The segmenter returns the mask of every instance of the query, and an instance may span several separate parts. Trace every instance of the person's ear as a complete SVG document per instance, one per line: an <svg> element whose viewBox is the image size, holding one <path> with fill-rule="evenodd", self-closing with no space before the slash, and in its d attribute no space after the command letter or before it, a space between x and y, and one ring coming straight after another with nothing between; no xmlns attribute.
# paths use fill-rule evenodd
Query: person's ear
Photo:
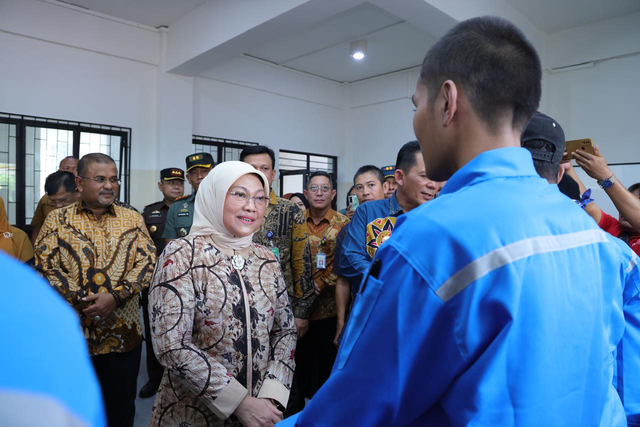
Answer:
<svg viewBox="0 0 640 427"><path fill-rule="evenodd" d="M271 182L274 182L276 177L276 171L274 168L272 171Z"/></svg>
<svg viewBox="0 0 640 427"><path fill-rule="evenodd" d="M383 190L385 194L388 190L389 192L389 183L388 181L384 181L383 184Z"/></svg>
<svg viewBox="0 0 640 427"><path fill-rule="evenodd" d="M162 181L160 181L156 184L158 185L158 189L162 192Z"/></svg>
<svg viewBox="0 0 640 427"><path fill-rule="evenodd" d="M394 175L396 182L398 186L404 186L404 172L400 169L396 169L394 173Z"/></svg>
<svg viewBox="0 0 640 427"><path fill-rule="evenodd" d="M76 184L76 188L79 193L82 193L83 191L83 180L80 176L76 176L75 178Z"/></svg>
<svg viewBox="0 0 640 427"><path fill-rule="evenodd" d="M337 193L337 192L334 188L331 192L331 199L332 201L335 197Z"/></svg>
<svg viewBox="0 0 640 427"><path fill-rule="evenodd" d="M458 93L457 88L454 82L450 80L446 80L441 87L441 93L442 101L439 110L441 117L443 127L448 127L453 120L458 108Z"/></svg>
<svg viewBox="0 0 640 427"><path fill-rule="evenodd" d="M308 191L305 189L304 188L303 193L304 195L307 200L309 199L308 195Z"/></svg>

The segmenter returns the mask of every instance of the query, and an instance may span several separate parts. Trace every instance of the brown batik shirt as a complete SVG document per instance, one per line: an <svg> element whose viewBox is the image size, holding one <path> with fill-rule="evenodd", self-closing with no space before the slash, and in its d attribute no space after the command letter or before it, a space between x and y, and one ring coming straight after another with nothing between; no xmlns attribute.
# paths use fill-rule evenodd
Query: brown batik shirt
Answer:
<svg viewBox="0 0 640 427"><path fill-rule="evenodd" d="M134 210L114 204L98 220L81 201L59 209L48 215L35 244L36 268L78 313L91 355L97 355L130 351L142 341L142 335L137 294L149 286L155 263L155 248L149 236L141 215ZM114 326L106 326L86 317L82 311L90 305L81 298L98 293L112 293L118 306L114 312L116 319Z"/></svg>

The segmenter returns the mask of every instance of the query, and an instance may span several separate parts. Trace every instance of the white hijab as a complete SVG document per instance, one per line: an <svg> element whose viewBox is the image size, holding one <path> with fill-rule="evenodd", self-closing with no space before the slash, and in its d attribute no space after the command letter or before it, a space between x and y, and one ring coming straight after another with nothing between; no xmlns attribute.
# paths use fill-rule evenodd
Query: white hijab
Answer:
<svg viewBox="0 0 640 427"><path fill-rule="evenodd" d="M247 163L238 161L228 161L219 164L208 174L200 184L196 197L194 219L189 235L211 236L217 246L222 249L241 250L246 248L251 244L253 234L243 237L235 237L224 227L223 218L224 203L229 189L237 179L247 174L258 174L264 185L265 196L269 197L269 184L265 175Z"/></svg>

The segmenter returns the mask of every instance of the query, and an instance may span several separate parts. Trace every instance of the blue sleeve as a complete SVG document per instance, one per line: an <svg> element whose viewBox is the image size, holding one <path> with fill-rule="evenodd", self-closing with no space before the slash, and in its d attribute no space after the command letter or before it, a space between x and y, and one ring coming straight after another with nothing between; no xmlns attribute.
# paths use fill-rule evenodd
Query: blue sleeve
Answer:
<svg viewBox="0 0 640 427"><path fill-rule="evenodd" d="M360 283L371 265L371 259L366 250L366 218L367 212L366 205L362 205L357 208L346 233L342 246L342 255L339 260L340 274L345 277L352 283Z"/></svg>
<svg viewBox="0 0 640 427"><path fill-rule="evenodd" d="M25 419L31 420L29 425L44 425L54 427L77 425L100 427L106 426L101 391L87 349L87 344L76 312L59 296L55 290L32 270L0 254L0 268L7 285L3 287L3 298L0 302L0 340L5 346L5 351L0 353L0 364L3 368L0 377L0 419L3 425L24 425ZM35 411L25 418L24 407Z"/></svg>
<svg viewBox="0 0 640 427"><path fill-rule="evenodd" d="M176 239L179 237L176 232L175 225L175 213L176 207L175 209L176 204L174 203L169 209L167 215L166 222L164 230L162 237L166 239Z"/></svg>
<svg viewBox="0 0 640 427"><path fill-rule="evenodd" d="M377 278L371 273L361 286L331 376L296 419L286 420L278 425L319 426L365 425L370 426L411 425L426 425L438 417L440 407L437 403L459 373L463 371L465 364L455 341L454 320L443 302L393 245L387 244L380 250L370 272L375 272L379 261L381 268Z"/></svg>
<svg viewBox="0 0 640 427"><path fill-rule="evenodd" d="M622 341L619 345L617 351L617 374L616 383L614 383L623 403L629 426L640 426L640 306L640 270L638 258L634 254L630 261L623 293L625 325L625 330Z"/></svg>

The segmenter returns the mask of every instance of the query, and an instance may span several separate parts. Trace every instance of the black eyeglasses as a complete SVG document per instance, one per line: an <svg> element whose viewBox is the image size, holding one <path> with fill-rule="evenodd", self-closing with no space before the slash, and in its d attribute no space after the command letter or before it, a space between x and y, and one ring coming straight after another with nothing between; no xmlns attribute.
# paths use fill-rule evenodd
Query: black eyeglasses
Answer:
<svg viewBox="0 0 640 427"><path fill-rule="evenodd" d="M110 178L108 179L105 177L100 176L93 178L81 176L79 178L91 180L97 183L101 184L105 184L107 181L113 185L120 185L121 181L119 178Z"/></svg>

